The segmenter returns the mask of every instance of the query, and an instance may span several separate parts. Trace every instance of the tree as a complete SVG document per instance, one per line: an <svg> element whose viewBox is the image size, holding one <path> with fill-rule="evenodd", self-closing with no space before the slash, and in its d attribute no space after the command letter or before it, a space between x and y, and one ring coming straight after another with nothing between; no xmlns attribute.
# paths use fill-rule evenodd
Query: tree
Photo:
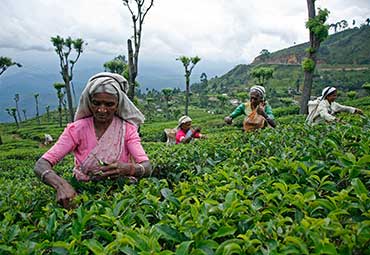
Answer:
<svg viewBox="0 0 370 255"><path fill-rule="evenodd" d="M42 123L40 123L39 112L39 104L38 100L39 94L37 93L34 94L36 109L36 118L39 125Z"/></svg>
<svg viewBox="0 0 370 255"><path fill-rule="evenodd" d="M169 102L171 99L172 94L173 90L172 88L165 88L161 90L163 91L162 92L164 96L164 98L166 102L166 119L169 120L170 118L170 107Z"/></svg>
<svg viewBox="0 0 370 255"><path fill-rule="evenodd" d="M329 29L332 28L334 29L334 33L338 32L337 31L337 29L340 24L338 21L337 23L333 23L329 25Z"/></svg>
<svg viewBox="0 0 370 255"><path fill-rule="evenodd" d="M346 20L342 20L340 21L341 27L341 28L346 29L348 26L348 22Z"/></svg>
<svg viewBox="0 0 370 255"><path fill-rule="evenodd" d="M129 78L124 75L126 71L128 74L127 65L127 61L124 55L119 55L112 60L105 62L103 66L104 66L105 70L110 72L119 74L125 76L125 78Z"/></svg>
<svg viewBox="0 0 370 255"><path fill-rule="evenodd" d="M53 85L56 90L57 90L58 104L59 122L59 126L62 127L62 104L64 96L64 93L62 91L63 88L65 88L65 84L61 83L54 83Z"/></svg>
<svg viewBox="0 0 370 255"><path fill-rule="evenodd" d="M14 97L15 102L16 106L16 110L18 119L21 123L21 120L22 122L19 110L18 104L20 97L19 99L19 95L17 92Z"/></svg>
<svg viewBox="0 0 370 255"><path fill-rule="evenodd" d="M20 126L17 118L16 110L17 111L15 107L10 107L12 108L6 108L7 113L14 118L17 128L21 127Z"/></svg>
<svg viewBox="0 0 370 255"><path fill-rule="evenodd" d="M50 123L50 105L46 105L45 108L47 115L47 122Z"/></svg>
<svg viewBox="0 0 370 255"><path fill-rule="evenodd" d="M256 84L261 86L265 86L267 81L268 80L273 77L274 70L273 68L263 67L257 67L253 69L252 68L250 75L254 78L256 79Z"/></svg>
<svg viewBox="0 0 370 255"><path fill-rule="evenodd" d="M0 56L0 76L10 67L16 65L18 67L22 67L22 65L16 62L12 61L12 59L7 57ZM0 145L3 144L2 139L0 134Z"/></svg>
<svg viewBox="0 0 370 255"><path fill-rule="evenodd" d="M267 49L263 49L260 51L260 55L263 56L269 56L270 54L270 53Z"/></svg>
<svg viewBox="0 0 370 255"><path fill-rule="evenodd" d="M317 53L319 49L321 43L327 38L328 34L329 26L325 24L329 14L329 10L325 9L324 10L320 9L318 11L318 15L316 15L315 4L315 0L307 0L308 11L308 15L309 19L306 23L306 27L309 29L309 33L310 41L309 40L310 47L306 50L307 56L302 62L302 67L304 71L304 83L302 97L301 96L300 113L303 114L307 114L307 105L311 95L311 91L313 79L316 63L317 57Z"/></svg>
<svg viewBox="0 0 370 255"><path fill-rule="evenodd" d="M150 0L148 5L145 4L146 0L122 0L123 4L127 7L131 15L132 20L133 24L133 35L134 45L132 45L131 39L127 39L128 55L129 84L129 88L128 97L133 100L135 93L135 88L136 84L135 81L138 74L138 62L139 54L141 43L142 30L145 17L153 5L154 0Z"/></svg>
<svg viewBox="0 0 370 255"><path fill-rule="evenodd" d="M200 77L201 86L200 91L203 92L207 92L208 86L208 81L207 74L203 72Z"/></svg>
<svg viewBox="0 0 370 255"><path fill-rule="evenodd" d="M16 65L18 67L22 67L22 65L16 62L12 61L12 59L7 57L0 56L0 75L4 73L9 67Z"/></svg>
<svg viewBox="0 0 370 255"><path fill-rule="evenodd" d="M183 65L185 70L186 90L186 95L185 110L184 114L187 115L188 115L188 108L190 100L190 96L189 98L190 92L190 77L193 69L197 63L201 60L198 56L192 57L180 56L180 57L175 60L177 60L181 61ZM191 63L191 67L190 65Z"/></svg>
<svg viewBox="0 0 370 255"><path fill-rule="evenodd" d="M84 41L79 38L74 40L70 37L64 39L58 35L55 37L51 37L51 41L54 47L56 52L59 56L61 73L65 86L67 97L69 112L69 117L70 121L73 121L74 115L73 103L72 99L71 88L71 83L73 79L73 69L81 54L83 50ZM73 61L69 59L69 58L73 48L76 52L76 55Z"/></svg>
<svg viewBox="0 0 370 255"><path fill-rule="evenodd" d="M24 120L27 120L26 111L26 109L22 109L23 114L24 118Z"/></svg>
<svg viewBox="0 0 370 255"><path fill-rule="evenodd" d="M367 26L369 26L370 24L370 18L367 18L365 21Z"/></svg>

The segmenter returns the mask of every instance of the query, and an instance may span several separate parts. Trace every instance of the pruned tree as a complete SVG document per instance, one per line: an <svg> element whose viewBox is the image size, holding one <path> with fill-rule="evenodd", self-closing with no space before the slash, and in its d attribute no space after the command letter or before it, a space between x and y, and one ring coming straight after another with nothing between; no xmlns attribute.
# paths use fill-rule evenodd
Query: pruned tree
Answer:
<svg viewBox="0 0 370 255"><path fill-rule="evenodd" d="M1 56L0 57L0 76L10 67L16 65L14 66L21 67L22 67L22 65L16 62L12 61L12 59L7 57ZM3 144L2 139L0 134L0 145Z"/></svg>
<svg viewBox="0 0 370 255"><path fill-rule="evenodd" d="M55 37L51 37L51 41L59 58L61 73L63 80L65 84L65 88L67 96L68 107L69 113L69 120L73 122L74 114L71 87L71 83L73 79L73 69L80 56L83 51L84 42L81 38L73 39L70 36L65 39L58 35ZM70 55L73 48L76 52L76 55L73 60L70 60Z"/></svg>
<svg viewBox="0 0 370 255"><path fill-rule="evenodd" d="M133 35L132 37L134 42L132 46L131 38L127 40L128 54L128 62L129 80L128 78L129 86L128 97L133 100L135 93L136 82L135 81L138 74L138 65L139 53L141 45L141 39L144 20L148 12L153 6L154 0L150 0L145 4L146 0L122 0L123 4L127 7L130 13L133 24Z"/></svg>
<svg viewBox="0 0 370 255"><path fill-rule="evenodd" d="M348 26L348 22L345 20L341 20L340 22L341 26L340 27L344 29L346 29Z"/></svg>
<svg viewBox="0 0 370 255"><path fill-rule="evenodd" d="M7 113L11 116L13 117L17 127L18 128L20 127L17 117L17 113L16 113L17 111L15 107L10 107L12 108L6 108Z"/></svg>
<svg viewBox="0 0 370 255"><path fill-rule="evenodd" d="M207 74L203 72L200 77L201 86L200 90L201 92L205 92L206 93L208 89L208 79Z"/></svg>
<svg viewBox="0 0 370 255"><path fill-rule="evenodd" d="M16 110L18 118L18 119L21 123L21 120L22 122L19 110L19 106L18 103L20 99L20 98L18 93L16 93L14 97L14 99L16 106Z"/></svg>
<svg viewBox="0 0 370 255"><path fill-rule="evenodd" d="M62 127L62 104L64 96L64 93L62 91L63 88L65 88L65 84L61 83L54 83L53 85L54 87L57 91L58 104L59 122L59 126Z"/></svg>
<svg viewBox="0 0 370 255"><path fill-rule="evenodd" d="M119 55L113 59L104 63L104 66L103 64L105 71L106 71L119 74L124 76L126 77L124 78L128 78L128 70L127 68L128 66L126 58L124 55ZM127 73L127 77L125 75L125 73Z"/></svg>
<svg viewBox="0 0 370 255"><path fill-rule="evenodd" d="M300 113L306 115L308 110L307 105L311 95L312 82L317 60L317 53L319 49L320 45L328 36L329 25L324 24L327 20L329 13L328 9L318 9L318 15L316 15L315 2L317 0L307 0L308 12L308 21L306 22L306 26L309 30L309 34L310 42L309 40L310 47L306 50L307 56L302 62L302 67L304 71L304 83L302 97L301 96Z"/></svg>
<svg viewBox="0 0 370 255"><path fill-rule="evenodd" d="M47 115L47 122L50 123L50 105L46 105L45 108Z"/></svg>
<svg viewBox="0 0 370 255"><path fill-rule="evenodd" d="M334 33L336 33L339 25L341 24L338 22L337 23L333 23L329 25L329 29L332 28L334 29Z"/></svg>
<svg viewBox="0 0 370 255"><path fill-rule="evenodd" d="M39 125L41 124L39 114L39 104L38 99L39 95L40 94L36 93L34 95L35 100L36 112L36 118Z"/></svg>
<svg viewBox="0 0 370 255"><path fill-rule="evenodd" d="M16 62L12 61L12 59L7 57L0 56L0 75L4 73L9 67L13 66L22 67L22 65Z"/></svg>
<svg viewBox="0 0 370 255"><path fill-rule="evenodd" d="M27 120L26 109L22 109L23 114L25 122Z"/></svg>
<svg viewBox="0 0 370 255"><path fill-rule="evenodd" d="M193 69L197 63L202 59L197 56L193 57L180 56L175 60L181 61L183 65L185 70L186 92L185 112L183 113L186 115L188 115L188 108L190 100L190 77Z"/></svg>
<svg viewBox="0 0 370 255"><path fill-rule="evenodd" d="M169 102L170 102L172 96L173 90L172 88L164 88L163 90L162 88L162 92L166 103L166 119L169 120L170 118L170 106Z"/></svg>
<svg viewBox="0 0 370 255"><path fill-rule="evenodd" d="M256 67L251 70L250 75L256 80L256 84L265 87L266 85L267 80L271 79L273 76L274 70L273 68L265 67Z"/></svg>

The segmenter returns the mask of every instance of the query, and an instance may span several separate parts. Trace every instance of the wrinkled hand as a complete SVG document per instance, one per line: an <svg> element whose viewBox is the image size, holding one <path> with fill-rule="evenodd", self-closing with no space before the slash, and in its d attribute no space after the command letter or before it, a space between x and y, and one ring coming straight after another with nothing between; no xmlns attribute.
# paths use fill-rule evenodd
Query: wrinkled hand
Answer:
<svg viewBox="0 0 370 255"><path fill-rule="evenodd" d="M127 176L129 175L122 165L121 164L123 163L118 162L114 162L107 165L103 166L102 166L93 173L93 175L92 179L95 180L110 179L114 179L120 176Z"/></svg>
<svg viewBox="0 0 370 255"><path fill-rule="evenodd" d="M74 198L77 194L73 187L67 182L65 180L57 189L57 202L64 207L64 208L69 209L73 207L73 205L72 203Z"/></svg>
<svg viewBox="0 0 370 255"><path fill-rule="evenodd" d="M232 125L232 118L230 116L226 116L224 119L225 123L230 125L231 123Z"/></svg>
<svg viewBox="0 0 370 255"><path fill-rule="evenodd" d="M261 103L257 108L257 113L260 115L265 116L266 114L264 110L264 107Z"/></svg>

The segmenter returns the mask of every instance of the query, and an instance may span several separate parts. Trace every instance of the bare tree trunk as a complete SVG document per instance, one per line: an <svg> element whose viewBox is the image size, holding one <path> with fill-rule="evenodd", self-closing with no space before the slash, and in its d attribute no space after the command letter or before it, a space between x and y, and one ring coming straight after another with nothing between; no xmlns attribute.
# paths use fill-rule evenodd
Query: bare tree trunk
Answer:
<svg viewBox="0 0 370 255"><path fill-rule="evenodd" d="M185 113L183 114L188 115L188 109L190 101L190 76L189 78L190 74L188 73L187 72L185 76L186 78L186 96L185 109Z"/></svg>
<svg viewBox="0 0 370 255"><path fill-rule="evenodd" d="M62 127L62 103L60 99L59 100L58 110L59 114L59 126Z"/></svg>
<svg viewBox="0 0 370 255"><path fill-rule="evenodd" d="M18 101L16 101L16 109L18 118L20 122L22 121L21 116L19 110Z"/></svg>
<svg viewBox="0 0 370 255"><path fill-rule="evenodd" d="M38 99L39 98L35 97L36 105L36 118L39 126L41 123L39 114L39 110Z"/></svg>
<svg viewBox="0 0 370 255"><path fill-rule="evenodd" d="M135 81L137 73L136 68L134 61L132 43L130 39L127 40L128 50L128 55L129 81L129 87L128 96L130 100L133 100L135 95Z"/></svg>
<svg viewBox="0 0 370 255"><path fill-rule="evenodd" d="M307 107L309 99L310 99L313 80L313 75L315 70L315 66L312 70L305 70L304 73L304 84L300 108L300 114L307 114L308 110L308 107ZM317 52L319 48L320 44L320 42L313 32L310 29L309 33L310 41L310 46L312 50L308 50L307 58L312 60L316 66L316 60ZM309 19L313 19L316 15L315 10L315 0L307 0L308 11L308 15Z"/></svg>
<svg viewBox="0 0 370 255"><path fill-rule="evenodd" d="M67 95L67 99L69 115L69 121L72 122L74 118L74 112L72 99L72 95L70 85L70 81L68 73L68 68L67 66L67 70L63 70L63 79L65 83L65 90Z"/></svg>

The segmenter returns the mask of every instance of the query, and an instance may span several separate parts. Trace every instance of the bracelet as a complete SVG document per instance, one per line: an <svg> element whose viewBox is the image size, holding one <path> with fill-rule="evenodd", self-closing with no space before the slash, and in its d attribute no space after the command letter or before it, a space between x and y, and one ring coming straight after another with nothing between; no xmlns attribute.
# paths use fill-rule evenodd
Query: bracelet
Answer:
<svg viewBox="0 0 370 255"><path fill-rule="evenodd" d="M137 164L140 166L141 172L139 177L143 177L144 176L146 171L145 170L144 166L141 164Z"/></svg>
<svg viewBox="0 0 370 255"><path fill-rule="evenodd" d="M52 172L53 172L53 171L49 169L50 170L47 170L41 173L40 178L43 183L44 181L44 179L46 175Z"/></svg>

